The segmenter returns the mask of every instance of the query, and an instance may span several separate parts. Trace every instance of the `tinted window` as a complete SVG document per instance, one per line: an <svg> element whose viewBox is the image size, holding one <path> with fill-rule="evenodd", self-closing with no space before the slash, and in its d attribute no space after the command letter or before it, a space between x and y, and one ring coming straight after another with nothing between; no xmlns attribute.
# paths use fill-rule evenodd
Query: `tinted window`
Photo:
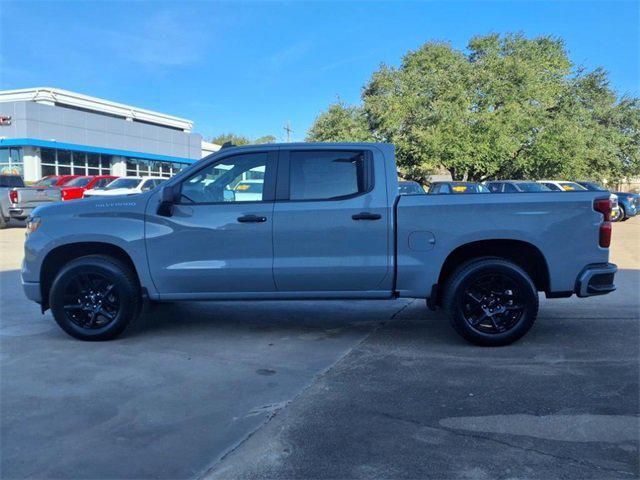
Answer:
<svg viewBox="0 0 640 480"><path fill-rule="evenodd" d="M263 187L264 179L254 179L266 173L268 162L268 153L260 152L232 156L219 161L199 171L183 182L181 188L182 200L188 203L210 203L256 201L263 201ZM250 177L255 180L246 182ZM245 188L248 183L253 186Z"/></svg>
<svg viewBox="0 0 640 480"><path fill-rule="evenodd" d="M554 184L550 183L543 182L542 184L551 190L556 191L562 190L559 187Z"/></svg>
<svg viewBox="0 0 640 480"><path fill-rule="evenodd" d="M318 200L335 199L365 192L367 188L365 155L361 152L337 151L299 151L290 153L290 200Z"/></svg>
<svg viewBox="0 0 640 480"><path fill-rule="evenodd" d="M24 185L22 177L14 175L0 175L0 187L7 187L11 188L16 187L23 187Z"/></svg>
<svg viewBox="0 0 640 480"><path fill-rule="evenodd" d="M500 192L501 190L501 184L497 183L487 183L486 186L490 192L495 193Z"/></svg>
<svg viewBox="0 0 640 480"><path fill-rule="evenodd" d="M504 184L504 192L507 193L517 193L518 191L516 188L516 187L509 183L505 183L507 184Z"/></svg>
<svg viewBox="0 0 640 480"><path fill-rule="evenodd" d="M84 187L89 184L90 180L91 182L91 177L78 177L74 179L73 179L66 184L66 186L73 187Z"/></svg>
<svg viewBox="0 0 640 480"><path fill-rule="evenodd" d="M534 182L523 182L517 184L520 191L523 192L532 192L549 191L549 188L544 185Z"/></svg>
<svg viewBox="0 0 640 480"><path fill-rule="evenodd" d="M43 178L33 184L35 186L42 187L46 187L51 186L58 182L59 178L60 177L54 176L49 176L44 178Z"/></svg>
<svg viewBox="0 0 640 480"><path fill-rule="evenodd" d="M101 178L103 179L98 179L94 184L92 188L96 189L98 188L102 188L112 181L113 181L113 179L107 178Z"/></svg>

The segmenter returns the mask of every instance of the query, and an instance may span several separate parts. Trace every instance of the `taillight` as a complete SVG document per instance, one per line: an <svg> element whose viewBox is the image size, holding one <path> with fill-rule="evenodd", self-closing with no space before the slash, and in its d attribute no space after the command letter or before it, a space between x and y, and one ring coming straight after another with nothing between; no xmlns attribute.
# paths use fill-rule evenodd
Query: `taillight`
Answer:
<svg viewBox="0 0 640 480"><path fill-rule="evenodd" d="M13 203L17 203L18 199L18 192L14 190L10 190L9 193L10 202Z"/></svg>
<svg viewBox="0 0 640 480"><path fill-rule="evenodd" d="M64 200L65 200L68 194L66 190L62 190L61 196L63 201Z"/></svg>
<svg viewBox="0 0 640 480"><path fill-rule="evenodd" d="M607 249L610 245L612 232L611 215L612 207L610 198L602 198L594 200L594 210L595 210L603 214L603 222L600 227L599 232L599 246Z"/></svg>

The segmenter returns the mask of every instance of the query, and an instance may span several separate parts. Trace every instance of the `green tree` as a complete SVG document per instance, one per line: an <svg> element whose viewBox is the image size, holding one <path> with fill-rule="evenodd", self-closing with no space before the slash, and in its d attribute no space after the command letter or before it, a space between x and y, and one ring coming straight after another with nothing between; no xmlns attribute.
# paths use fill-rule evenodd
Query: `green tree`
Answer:
<svg viewBox="0 0 640 480"><path fill-rule="evenodd" d="M332 105L318 117L309 132L309 140L380 140L396 144L399 169L403 176L422 182L430 175L444 168L456 179L483 180L487 178L540 178L544 177L587 178L619 178L640 173L640 112L638 99L630 98L619 99L609 85L606 72L602 69L586 72L574 69L561 39L549 37L527 38L520 34L494 35L472 37L465 52L454 49L447 43L430 42L406 54L397 68L382 64L362 91L362 106L347 107L340 103Z"/></svg>
<svg viewBox="0 0 640 480"><path fill-rule="evenodd" d="M373 137L368 125L363 109L359 107L347 106L341 100L329 106L328 110L321 113L316 119L314 124L308 132L306 140L312 142L349 141L372 141Z"/></svg>

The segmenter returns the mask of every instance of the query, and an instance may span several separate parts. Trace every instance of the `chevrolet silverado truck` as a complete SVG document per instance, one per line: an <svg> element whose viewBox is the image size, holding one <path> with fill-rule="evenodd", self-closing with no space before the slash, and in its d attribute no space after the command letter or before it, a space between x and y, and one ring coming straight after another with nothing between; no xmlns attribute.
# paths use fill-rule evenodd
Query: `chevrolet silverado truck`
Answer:
<svg viewBox="0 0 640 480"><path fill-rule="evenodd" d="M201 160L158 187L135 196L105 197L38 207L29 219L21 277L26 297L40 304L43 311L50 308L57 323L69 334L82 340L106 340L120 335L140 313L143 303L197 300L372 299L422 298L430 309L443 308L457 333L472 343L494 346L509 344L526 334L536 319L541 291L549 298L606 294L614 290L615 265L608 263L611 230L609 193L584 191L451 195L400 195L392 144L337 143L333 144L276 144L225 148ZM238 195L235 187L249 180L262 182L260 198Z"/></svg>

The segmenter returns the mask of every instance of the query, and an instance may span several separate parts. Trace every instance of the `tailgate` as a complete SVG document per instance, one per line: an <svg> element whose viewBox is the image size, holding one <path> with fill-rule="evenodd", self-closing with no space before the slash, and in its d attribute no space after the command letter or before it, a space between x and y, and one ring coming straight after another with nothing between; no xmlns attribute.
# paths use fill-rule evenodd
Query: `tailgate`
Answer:
<svg viewBox="0 0 640 480"><path fill-rule="evenodd" d="M28 207L40 205L40 204L53 202L61 200L61 190L58 188L23 188L18 190L17 188L18 196L16 205L23 207Z"/></svg>

